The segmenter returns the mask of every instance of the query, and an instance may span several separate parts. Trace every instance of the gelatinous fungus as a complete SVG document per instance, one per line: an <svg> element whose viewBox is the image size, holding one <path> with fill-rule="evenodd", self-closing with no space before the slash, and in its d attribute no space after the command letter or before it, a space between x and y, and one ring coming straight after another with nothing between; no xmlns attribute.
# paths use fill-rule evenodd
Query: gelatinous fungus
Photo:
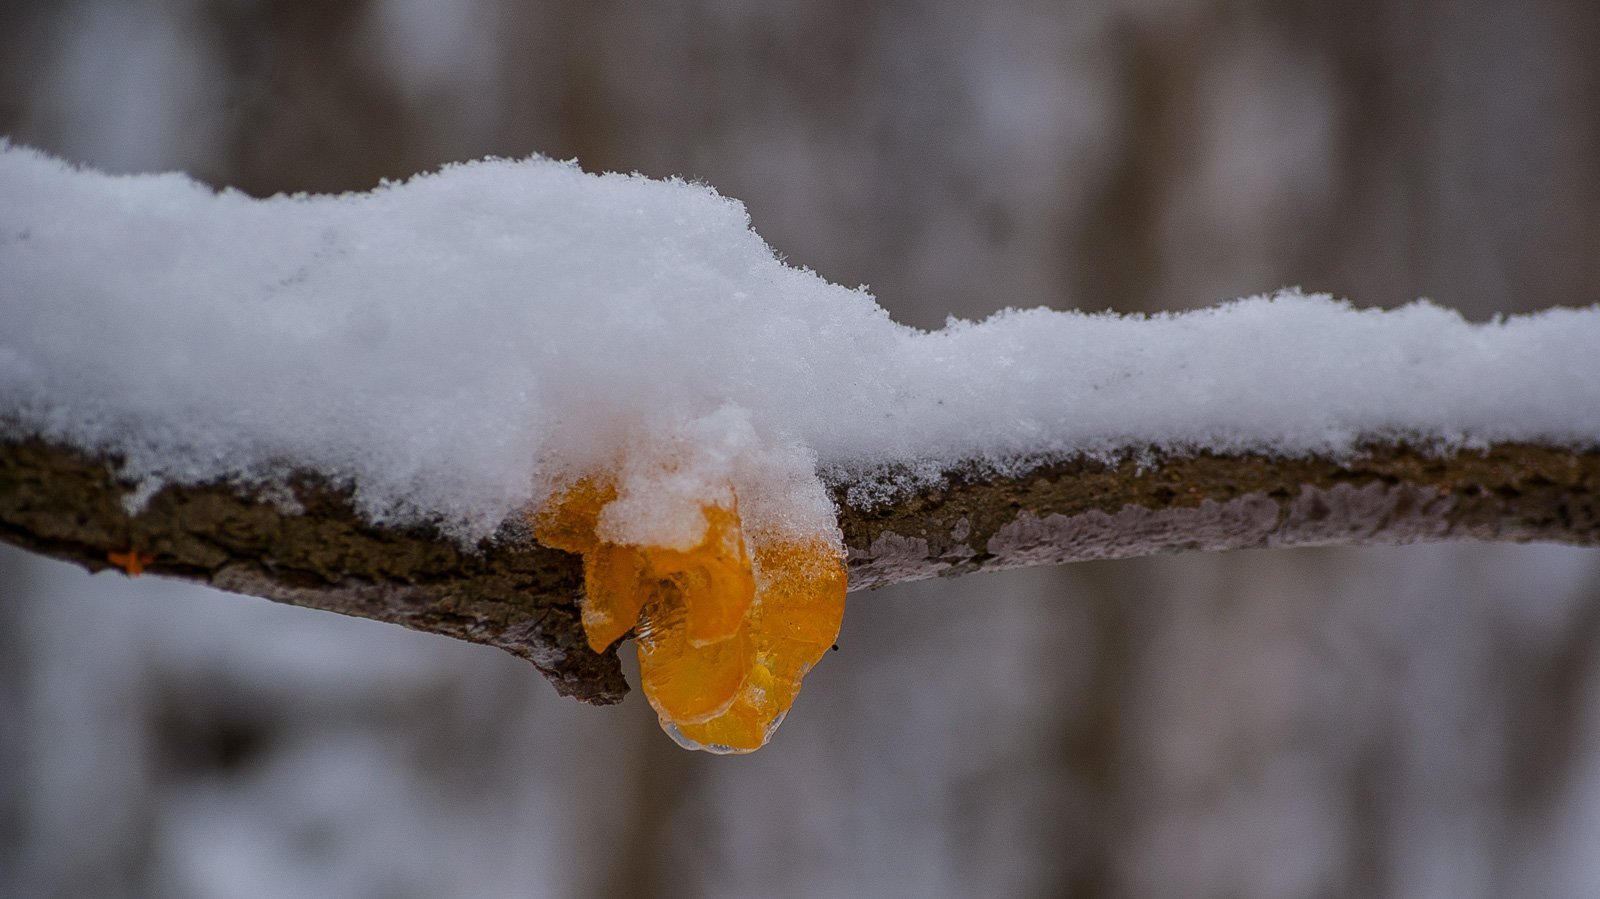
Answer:
<svg viewBox="0 0 1600 899"><path fill-rule="evenodd" d="M586 478L564 490L534 517L536 538L550 546L583 555L585 589L581 616L590 645L601 652L632 630L637 647L643 691L660 718L663 729L684 747L720 753L750 752L765 744L797 696L802 678L836 640L844 608L846 576L841 547L824 536L801 540L768 537L744 530L735 501L728 507L709 503L701 506L707 525L701 541L689 550L610 543L596 534L601 511L617 496L614 487L602 479Z"/></svg>

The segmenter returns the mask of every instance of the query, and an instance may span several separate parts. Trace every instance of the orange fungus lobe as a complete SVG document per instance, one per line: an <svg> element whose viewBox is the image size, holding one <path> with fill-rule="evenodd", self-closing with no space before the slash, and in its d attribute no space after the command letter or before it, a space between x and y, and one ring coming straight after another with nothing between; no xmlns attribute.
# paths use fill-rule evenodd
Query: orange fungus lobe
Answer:
<svg viewBox="0 0 1600 899"><path fill-rule="evenodd" d="M796 541L746 533L736 506L702 505L707 527L698 544L689 549L609 543L597 535L600 513L617 495L610 483L589 477L565 489L534 517L536 535L543 544L583 555L585 591L581 616L590 645L601 652L632 630L636 639L642 688L668 734L685 746L724 753L754 751L766 742L798 694L802 677L836 641L843 612L847 580L840 549L827 537Z"/></svg>

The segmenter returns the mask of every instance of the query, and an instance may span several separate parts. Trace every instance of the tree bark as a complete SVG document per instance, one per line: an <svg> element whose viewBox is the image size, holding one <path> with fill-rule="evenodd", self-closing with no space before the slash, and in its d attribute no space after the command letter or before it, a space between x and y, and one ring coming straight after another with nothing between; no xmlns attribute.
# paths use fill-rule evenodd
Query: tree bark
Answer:
<svg viewBox="0 0 1600 899"><path fill-rule="evenodd" d="M1041 461L1020 475L997 476L974 464L952 472L942 486L904 493L877 505L858 500L856 486L894 476L888 471L834 478L853 591L935 576L1176 551L1312 545L1392 544L1461 539L1600 545L1600 450L1506 443L1448 454L1385 443L1346 458L1283 459L1251 454L1146 455L1113 462L1084 459ZM627 690L614 650L596 654L586 643L577 611L582 579L578 557L537 544L523 521L508 521L494 540L467 549L426 527L377 527L355 514L347 493L310 474L292 479L286 490L263 496L227 483L167 487L133 515L123 503L132 488L117 478L117 461L35 439L0 439L0 540L98 571L119 563L233 592L384 621L498 647L533 661L561 693L595 704L617 703Z"/></svg>

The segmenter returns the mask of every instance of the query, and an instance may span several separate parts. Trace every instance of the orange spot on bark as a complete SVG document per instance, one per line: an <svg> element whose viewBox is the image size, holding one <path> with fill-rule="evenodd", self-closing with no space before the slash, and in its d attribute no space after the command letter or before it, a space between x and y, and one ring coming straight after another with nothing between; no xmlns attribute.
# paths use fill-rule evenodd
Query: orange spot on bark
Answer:
<svg viewBox="0 0 1600 899"><path fill-rule="evenodd" d="M108 561L120 568L130 577L136 577L141 575L148 564L154 561L155 555L142 553L132 549L122 552L111 552L107 554Z"/></svg>

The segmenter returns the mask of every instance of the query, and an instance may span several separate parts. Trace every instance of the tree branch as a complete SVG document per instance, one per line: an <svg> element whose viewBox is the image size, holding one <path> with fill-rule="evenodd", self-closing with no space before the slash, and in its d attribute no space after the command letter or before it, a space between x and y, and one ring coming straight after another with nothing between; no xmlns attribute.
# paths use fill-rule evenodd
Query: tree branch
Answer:
<svg viewBox="0 0 1600 899"><path fill-rule="evenodd" d="M1351 459L1274 459L1256 455L1167 456L1111 464L1083 459L1042 463L1023 476L993 477L973 465L949 475L945 486L911 493L875 508L851 503L850 484L835 484L854 590L940 575L1177 551L1308 545L1390 544L1463 539L1600 544L1600 449L1573 450L1522 443L1443 456L1402 445L1378 445ZM361 520L344 492L311 475L292 479L289 503L225 484L164 488L135 516L122 503L132 487L119 481L116 462L34 439L0 439L0 540L98 571L111 565L111 554L138 552L148 571L288 603L365 617L499 647L532 661L563 694L598 704L617 702L627 691L614 651L598 654L588 648L577 613L582 571L577 557L538 545L523 522L508 522L496 539L469 551L428 528L382 528Z"/></svg>

